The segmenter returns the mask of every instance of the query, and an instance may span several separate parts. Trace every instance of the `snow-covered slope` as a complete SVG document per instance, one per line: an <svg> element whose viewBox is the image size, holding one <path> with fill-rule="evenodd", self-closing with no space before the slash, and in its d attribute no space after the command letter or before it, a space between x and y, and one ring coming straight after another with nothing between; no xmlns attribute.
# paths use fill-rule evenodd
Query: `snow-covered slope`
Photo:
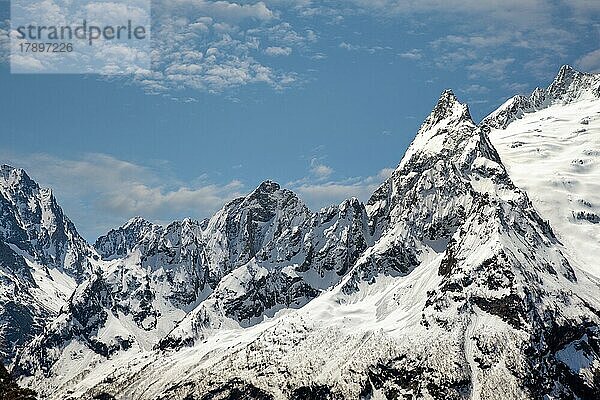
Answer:
<svg viewBox="0 0 600 400"><path fill-rule="evenodd" d="M581 268L600 277L600 263L597 257L600 252L600 75L583 74L565 66L547 90L537 90L533 94L545 99L534 108L514 108L505 115L507 124L497 124L492 121L507 108L502 108L483 121L489 125L505 129L492 129L490 136L512 178L518 186L527 191L540 215L552 225L558 238L568 250L569 254Z"/></svg>

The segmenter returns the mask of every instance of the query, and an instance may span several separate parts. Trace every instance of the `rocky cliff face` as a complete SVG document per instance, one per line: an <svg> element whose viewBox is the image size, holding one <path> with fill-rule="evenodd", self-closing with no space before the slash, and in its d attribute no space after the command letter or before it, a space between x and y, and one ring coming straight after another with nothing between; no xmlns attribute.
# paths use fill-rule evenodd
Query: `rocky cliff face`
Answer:
<svg viewBox="0 0 600 400"><path fill-rule="evenodd" d="M378 188L365 206L355 198L312 213L295 194L268 180L247 196L232 201L208 221L181 220L164 227L136 218L98 239L94 248L101 257L94 271L72 276L79 284L58 316L45 324L45 331L24 345L14 369L28 385L50 398L187 399L237 398L262 399L344 399L409 398L491 399L596 398L600 396L600 287L596 278L580 270L580 261L565 247L522 189L516 186L490 139L490 132L547 107L598 102L598 75L582 74L564 66L550 88L515 98L478 125L451 91L444 91L392 176ZM0 250L14 286L33 287L37 280L31 262L20 258L14 243ZM78 271L62 264L61 271Z"/></svg>
<svg viewBox="0 0 600 400"><path fill-rule="evenodd" d="M17 247L31 256L33 260L50 268L55 268L81 281L89 270L89 262L88 257L92 255L90 248L77 232L73 224L63 213L50 189L42 189L22 170L3 165L0 169L0 198L2 210L0 233L2 240Z"/></svg>
<svg viewBox="0 0 600 400"><path fill-rule="evenodd" d="M45 322L56 316L60 309L67 301L76 284L82 282L91 272L95 255L92 248L80 237L71 221L64 215L50 189L42 189L22 170L3 165L0 168L0 279L2 283L0 287L0 353L5 363L11 363L17 349L22 347L36 334L40 332Z"/></svg>

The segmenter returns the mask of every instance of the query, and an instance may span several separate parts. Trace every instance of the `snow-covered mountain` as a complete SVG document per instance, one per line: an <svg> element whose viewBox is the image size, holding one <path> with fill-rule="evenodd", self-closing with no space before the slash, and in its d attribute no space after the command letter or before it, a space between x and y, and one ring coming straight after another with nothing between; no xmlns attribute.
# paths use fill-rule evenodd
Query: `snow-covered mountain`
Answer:
<svg viewBox="0 0 600 400"><path fill-rule="evenodd" d="M529 97L515 96L478 125L452 92L445 90L391 177L378 188L365 206L355 198L313 213L295 194L268 180L247 196L229 202L213 218L200 222L187 219L163 227L136 217L88 246L72 229L66 252L25 249L28 243L37 248L37 236L25 237L20 247L4 238L11 252L1 258L11 282L32 282L39 267L55 270L70 281L63 293L72 293L53 314L38 316L39 328L18 344L19 355L6 354L21 382L49 399L406 399L410 398L459 399L600 399L600 271L592 253L600 244L597 153L600 148L600 77L563 67L548 89L538 89ZM9 226L23 214L18 205L3 213L3 226ZM9 177L3 185L17 192L35 183ZM80 268L66 261L57 254L79 254ZM20 304L29 311L32 301L24 297Z"/></svg>
<svg viewBox="0 0 600 400"><path fill-rule="evenodd" d="M295 194L268 180L246 197L231 201L211 219L200 223L189 220L175 222L164 228L138 218L98 239L94 247L104 260L102 271L78 287L68 307L48 328L47 332L33 341L20 355L15 372L26 375L41 372L47 376L81 374L104 360L122 353L135 354L157 347L164 349L192 344L204 335L203 330L255 325L284 308L299 308L341 279L370 242L366 210L358 200L352 199L313 214Z"/></svg>
<svg viewBox="0 0 600 400"><path fill-rule="evenodd" d="M512 98L482 122L493 128L489 136L500 154L512 178L518 186L527 191L540 215L551 223L559 239L581 268L588 272L600 277L600 263L597 257L600 252L600 100L600 75L581 73L568 66L564 66L552 84L546 89L536 89L529 99L519 96Z"/></svg>
<svg viewBox="0 0 600 400"><path fill-rule="evenodd" d="M34 335L40 333L45 323L55 317L66 303L77 284L81 282L91 273L93 258L97 257L90 246L80 237L71 221L64 215L50 189L41 189L23 170L1 165L0 170L0 335L0 354L4 362L11 361L17 350L22 348Z"/></svg>

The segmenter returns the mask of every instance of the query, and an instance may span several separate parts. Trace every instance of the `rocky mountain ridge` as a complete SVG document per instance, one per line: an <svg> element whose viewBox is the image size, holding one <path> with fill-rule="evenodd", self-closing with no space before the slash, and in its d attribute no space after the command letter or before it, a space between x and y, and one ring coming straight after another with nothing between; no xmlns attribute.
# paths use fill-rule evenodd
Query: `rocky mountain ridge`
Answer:
<svg viewBox="0 0 600 400"><path fill-rule="evenodd" d="M584 73L578 71L568 65L563 65L558 74L551 84L545 89L537 88L527 97L522 95L518 95L508 100L495 111L485 118L480 124L493 128L504 129L512 122L526 114L544 109L554 104L568 104L587 99L596 99L600 98L600 78L598 74Z"/></svg>

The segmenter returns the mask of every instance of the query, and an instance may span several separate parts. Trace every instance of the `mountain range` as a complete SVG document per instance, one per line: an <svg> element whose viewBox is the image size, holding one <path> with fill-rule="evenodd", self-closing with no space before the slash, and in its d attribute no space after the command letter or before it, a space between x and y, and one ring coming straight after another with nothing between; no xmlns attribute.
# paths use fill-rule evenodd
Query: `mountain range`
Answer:
<svg viewBox="0 0 600 400"><path fill-rule="evenodd" d="M41 187L23 171L3 164L0 171L0 352L13 377L45 399L261 399L600 399L600 265L595 257L600 251L600 77L563 66L548 88L538 88L529 96L514 96L478 124L450 89L443 92L392 175L376 190L366 204L354 198L317 211L311 211L295 193L267 180L251 193L228 203L211 218L201 221L187 219L162 226L138 217L87 244L57 203L52 191Z"/></svg>

